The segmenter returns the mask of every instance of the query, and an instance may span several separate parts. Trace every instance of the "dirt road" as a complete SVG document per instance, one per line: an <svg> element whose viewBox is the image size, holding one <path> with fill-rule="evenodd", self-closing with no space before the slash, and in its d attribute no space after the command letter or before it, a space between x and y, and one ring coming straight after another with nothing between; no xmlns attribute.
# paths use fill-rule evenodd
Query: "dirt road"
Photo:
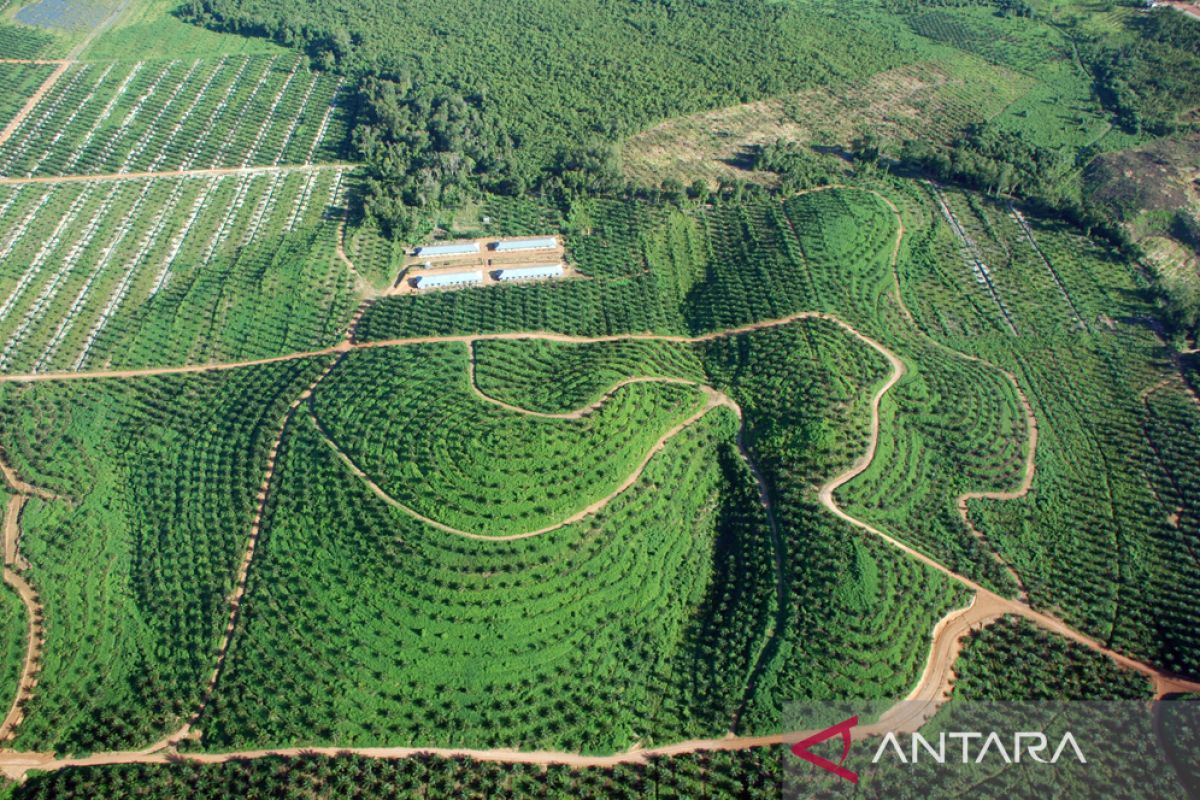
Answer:
<svg viewBox="0 0 1200 800"><path fill-rule="evenodd" d="M1200 683L1131 659L1023 602L1003 598L868 523L845 512L836 502L835 491L868 469L879 446L881 401L905 374L906 366L895 353L830 313L804 312L695 337L646 333L595 337L572 336L547 332L520 332L478 335L415 337L372 342L343 342L329 348L244 362L82 373L0 376L0 382L129 378L241 368L261 364L346 353L356 349L403 346L440 342L472 343L479 340L544 340L572 343L587 343L643 340L696 343L777 327L803 319L822 319L835 323L883 356L893 368L890 375L872 396L870 434L867 450L850 468L826 482L818 492L820 502L835 516L883 540L975 592L971 606L952 612L933 629L931 650L921 677L907 699L924 702L894 706L877 726L864 726L857 735L866 735L877 729L913 730L945 699L953 677L953 666L965 634L1006 614L1015 614L1104 655L1152 680L1156 696L1179 692L1200 692ZM753 737L727 736L723 738L687 741L650 749L636 749L609 756L586 756L574 753L493 749L434 748L307 748L271 749L219 754L174 754L168 745L179 737L191 735L190 724L144 751L101 753L78 759L55 759L52 754L0 752L0 770L19 779L31 768L50 770L76 765L132 763L161 764L179 758L207 764L277 754L323 753L331 755L347 752L378 758L398 758L423 753L516 763L606 766L704 750L733 750L792 742L813 732L800 731ZM217 684L237 618L255 548L262 512L272 480L282 426L271 452L248 545L231 599L230 621L218 653L217 666L210 679L201 710ZM1004 373L1014 382L1029 422L1025 474L1019 487L1009 491L967 493L959 502L964 506L973 498L1013 499L1024 495L1032 484L1036 457L1036 418L1014 375ZM726 405L741 416L734 402L710 387L703 387L708 398L704 409L664 435L654 453L674 435L718 405ZM320 378L290 406L284 428ZM913 319L901 297L896 276L897 299L907 318ZM952 350L960 357L979 361L975 357ZM901 245L898 239L893 255L894 261ZM626 481L631 485L641 470ZM505 404L510 410L527 411ZM889 202L899 219L899 210Z"/></svg>
<svg viewBox="0 0 1200 800"><path fill-rule="evenodd" d="M60 61L55 69L43 82L0 132L0 145L6 143L47 94L54 86L71 65L70 61ZM0 179L1 183L9 179ZM22 63L20 62L7 62L11 63Z"/></svg>
<svg viewBox="0 0 1200 800"><path fill-rule="evenodd" d="M5 60L5 63L56 64L56 68L39 87L25 104L0 132L0 145L4 144L52 88L71 65L77 61L82 54L93 41L116 22L129 6L130 0L122 0L108 15L74 46L63 60Z"/></svg>
<svg viewBox="0 0 1200 800"><path fill-rule="evenodd" d="M534 530L506 535L491 535L458 529L428 517L391 496L364 472L358 464L336 444L313 415L312 419L324 442L354 474L360 480L385 503L426 524L448 533L470 539L493 541L511 541L543 535L579 522L598 513L634 485L644 472L655 455L662 451L668 442L684 430L693 425L716 407L729 407L741 420L741 409L726 395L709 387L691 382L666 379L669 383L685 383L697 386L705 395L706 400L702 408L664 433L649 449L635 468L620 484L607 495L559 522ZM504 408L535 416L547 416L536 412L529 412L501 403ZM637 382L654 382L654 378L623 380L622 385ZM586 409L598 407L603 401L598 401ZM568 413L582 416L583 409ZM619 387L614 387L605 397L611 396ZM561 418L579 418L570 415Z"/></svg>
<svg viewBox="0 0 1200 800"><path fill-rule="evenodd" d="M84 175L21 177L0 177L0 186L7 185L14 186L32 184L98 183L144 179L239 176L352 168L358 165L351 163L332 162L315 165L296 164L288 165L235 167L225 167L173 170L149 172L133 172ZM0 137L0 145L4 141Z"/></svg>

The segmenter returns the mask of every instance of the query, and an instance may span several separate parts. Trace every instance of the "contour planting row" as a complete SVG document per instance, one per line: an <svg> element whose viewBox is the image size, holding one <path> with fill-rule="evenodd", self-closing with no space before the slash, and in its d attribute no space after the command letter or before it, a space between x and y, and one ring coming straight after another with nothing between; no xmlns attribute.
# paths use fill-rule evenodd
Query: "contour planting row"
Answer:
<svg viewBox="0 0 1200 800"><path fill-rule="evenodd" d="M784 583L782 625L766 652L739 728L746 732L778 729L784 702L805 699L864 698L899 699L907 694L923 670L934 622L966 598L959 586L873 537L837 520L819 503L818 488L860 458L868 446L871 394L890 372L886 360L839 327L824 320L805 320L786 327L713 341L704 346L706 367L714 382L732 395L745 412L745 445L766 481L778 522Z"/></svg>
<svg viewBox="0 0 1200 800"><path fill-rule="evenodd" d="M1010 593L1016 588L999 567L989 544L972 537L957 508L958 495L969 492L1009 490L1018 486L1024 476L1026 449L1030 432L1013 386L1001 372L982 363L955 356L922 340L912 343L904 354L914 366L907 380L893 390L885 407L878 453L867 470L838 493L849 514L872 523L930 555L953 570L969 576L1001 592Z"/></svg>
<svg viewBox="0 0 1200 800"><path fill-rule="evenodd" d="M430 528L379 500L332 452L307 413L288 429L239 627L216 697L200 723L207 744L224 747L293 743L466 745L611 751L656 739L655 718L674 659L706 584L716 521L712 502L722 490L715 449L733 436L736 421L720 410L671 440L636 485L594 517L543 536L507 542L468 540ZM725 720L709 721L704 729L717 734Z"/></svg>
<svg viewBox="0 0 1200 800"><path fill-rule="evenodd" d="M471 533L511 536L559 523L613 492L636 469L659 438L703 408L702 396L694 386L639 382L622 387L599 407L576 419L550 419L517 413L477 398L469 388L467 348L457 343L353 352L316 391L314 403L318 417L333 442L394 499L436 521Z"/></svg>
<svg viewBox="0 0 1200 800"><path fill-rule="evenodd" d="M687 344L632 340L589 344L567 344L551 341L481 340L473 344L475 380L480 390L491 397L541 413L562 413L583 407L597 400L614 385L631 376L683 378L702 384L706 381L702 366L693 348Z"/></svg>
<svg viewBox="0 0 1200 800"><path fill-rule="evenodd" d="M233 56L215 60L182 60L114 64L86 63L72 66L0 149L0 175L61 175L306 163L339 158L344 149L348 119L337 78L303 68L296 58L282 56Z"/></svg>
<svg viewBox="0 0 1200 800"><path fill-rule="evenodd" d="M983 531L1024 578L1035 605L1054 610L1072 624L1119 649L1156 662L1172 670L1194 674L1200 670L1200 639L1195 622L1200 610L1200 562L1195 557L1197 541L1195 525L1185 526L1184 511L1195 466L1194 432L1200 423L1200 411L1178 382L1167 369L1147 370L1157 346L1149 333L1127 330L1013 354L1039 420L1038 474L1029 498L1010 502L979 501L974 507Z"/></svg>
<svg viewBox="0 0 1200 800"><path fill-rule="evenodd" d="M333 258L335 223L328 218L342 199L343 180L339 170L217 178L143 179L109 183L0 187L0 367L15 372L81 369L98 364L175 363L207 352L278 352L309 347L333 337L351 302L344 266Z"/></svg>
<svg viewBox="0 0 1200 800"><path fill-rule="evenodd" d="M249 530L268 449L282 422L284 409L325 364L318 359L213 374L116 381L55 383L0 387L0 438L6 455L26 480L64 494L64 501L30 500L23 511L20 548L45 610L45 647L37 685L13 746L30 750L90 751L140 747L177 725L193 706L214 663L214 648L228 615L227 594Z"/></svg>

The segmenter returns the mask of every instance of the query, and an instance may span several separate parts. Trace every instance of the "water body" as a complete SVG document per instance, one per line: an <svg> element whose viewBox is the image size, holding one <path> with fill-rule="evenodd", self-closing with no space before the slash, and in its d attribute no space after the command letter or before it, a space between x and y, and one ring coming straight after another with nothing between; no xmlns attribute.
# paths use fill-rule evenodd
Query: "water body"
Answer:
<svg viewBox="0 0 1200 800"><path fill-rule="evenodd" d="M110 9L101 3L87 0L41 0L22 9L14 15L17 22L44 29L75 32L93 29L104 20Z"/></svg>

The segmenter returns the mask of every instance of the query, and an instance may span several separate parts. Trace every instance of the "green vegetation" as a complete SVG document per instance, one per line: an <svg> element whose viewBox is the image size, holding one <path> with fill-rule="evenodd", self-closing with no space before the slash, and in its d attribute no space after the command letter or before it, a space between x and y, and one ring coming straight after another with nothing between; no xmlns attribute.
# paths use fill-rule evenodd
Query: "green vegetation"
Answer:
<svg viewBox="0 0 1200 800"><path fill-rule="evenodd" d="M706 381L701 364L690 346L683 344L640 341L635 340L581 345L544 341L480 340L473 345L476 385L488 396L541 413L564 413L592 404L619 382L631 376L682 378L702 384Z"/></svg>
<svg viewBox="0 0 1200 800"><path fill-rule="evenodd" d="M16 593L6 584L0 594L0 691L5 699L16 697L21 670L26 653L27 633L27 622L25 608ZM7 713L7 705L3 712Z"/></svg>
<svg viewBox="0 0 1200 800"><path fill-rule="evenodd" d="M340 170L326 170L227 177L143 179L117 182L0 187L0 295L2 306L0 365L12 372L78 369L107 364L129 366L253 358L328 345L338 340L357 301L348 270L335 255L336 223L329 210L338 208L348 179Z"/></svg>
<svg viewBox="0 0 1200 800"><path fill-rule="evenodd" d="M303 356L263 366L184 375L0 384L0 446L20 477L61 497L27 502L20 549L45 610L46 650L15 748L77 752L143 748L200 711L188 750L323 746L498 747L608 753L693 739L780 731L790 701L888 701L907 694L925 667L934 624L970 599L962 585L831 512L823 486L846 513L996 592L1023 599L1115 649L1182 674L1200 674L1200 484L1196 357L1173 354L1155 316L1194 329L1191 306L1064 217L1124 242L1111 220L1195 245L1187 147L1171 152L1176 193L1122 181L1166 152L1150 136L1183 133L1195 105L1196 31L1174 13L1112 9L1079 19L1080 2L952 0L774 3L727 0L563 0L367 2L339 9L322 0L194 0L181 9L146 0L92 45L0 147L0 175L42 177L247 166L241 174L0 185L0 372L39 373ZM270 759L244 764L76 769L30 780L17 797L240 795L277 791L310 795L539 796L763 797L783 781L777 750L698 754L607 770L545 770L453 760ZM1145 697L1144 683L1095 653L1007 619L969 638L957 667L959 700ZM552 233L564 236L572 280L426 293L389 293L409 239ZM0 600L0 696L16 691L26 611L7 591ZM19 109L52 68L1 64L0 118ZM2 53L59 52L72 38L1 26ZM235 624L210 702L201 707L233 602ZM334 358L304 356L352 337ZM440 335L460 340L412 344L387 340Z"/></svg>
<svg viewBox="0 0 1200 800"><path fill-rule="evenodd" d="M981 700L1009 700L1032 701L1147 699L1152 696L1151 686L1144 676L1121 668L1108 658L1074 642L1041 630L1026 620L1015 617L1006 617L984 629L970 634L956 664L955 699L964 701Z"/></svg>
<svg viewBox="0 0 1200 800"><path fill-rule="evenodd" d="M601 6L575 0L527 0L502 5L466 0L449 12L442 2L407 3L404 15L392 14L382 3L362 3L343 13L319 2L281 3L276 0L195 0L188 9L195 21L222 29L268 36L284 44L304 48L318 64L367 73L360 92L368 113L356 139L374 182L367 209L402 237L422 236L443 206L454 205L484 190L518 195L530 189L566 195L614 188L615 164L608 152L612 141L663 118L894 67L898 56L890 35L875 24L862 24L832 4L745 4L732 1L622 2Z"/></svg>
<svg viewBox="0 0 1200 800"><path fill-rule="evenodd" d="M374 760L351 755L279 757L206 765L183 763L166 766L139 765L73 768L31 778L15 791L17 800L84 800L97 792L107 797L135 791L147 798L172 798L184 793L199 800L226 798L232 787L247 787L264 794L297 790L313 798L333 800L350 794L367 799L395 796L486 798L501 796L517 798L567 797L585 800L616 797L653 797L667 800L702 797L718 800L750 800L777 795L784 780L782 765L786 763L782 748L759 748L733 752L704 752L609 768L572 768L501 764L427 755L391 760ZM1048 696L1095 700L1117 697L1141 698L1146 690L1138 677L1117 669L1110 662L1063 639L1037 631L1022 621L1003 620L971 636L965 643L955 697L964 700L1036 700ZM1166 703L1166 712L1179 720L1170 727L1182 752L1194 752L1196 732L1181 703ZM893 791L929 791L907 770L868 777ZM1163 776L1148 775L1141 790L1129 785L1130 797L1153 796ZM982 796L1001 797L1013 787L1000 786ZM806 774L807 787L812 789L813 776ZM940 716L930 727L943 724Z"/></svg>
<svg viewBox="0 0 1200 800"><path fill-rule="evenodd" d="M766 748L737 752L707 752L608 769L579 769L558 765L549 766L501 764L425 756L385 761L349 755L333 757L309 756L293 758L275 757L210 765L184 763L170 766L140 765L76 768L39 776L18 787L13 800L90 800L96 791L109 798L133 791L147 800L173 800L183 795L200 800L225 800L231 791L258 792L265 796L298 792L315 800L333 800L353 796L371 800L388 797L453 797L465 800L486 800L501 796L519 800L548 797L581 800L652 797L661 800L689 800L698 796L719 800L752 800L778 793L781 779L782 749Z"/></svg>
<svg viewBox="0 0 1200 800"><path fill-rule="evenodd" d="M8 64L0 63L0 127L8 122L25 104L27 100L51 73L55 67L47 65Z"/></svg>
<svg viewBox="0 0 1200 800"><path fill-rule="evenodd" d="M543 536L505 542L470 540L430 528L375 497L325 443L307 414L289 428L240 625L217 695L201 722L207 744L223 747L289 743L494 745L612 751L682 725L712 732L729 724L709 709L683 706L668 688L670 680L691 681L672 657L706 586L723 481L718 452L733 435L733 421L727 412L714 412L670 441L636 485L595 516ZM725 630L727 647L747 650L738 640L754 631ZM738 692L739 673L723 673L724 692ZM672 485L670 496L654 489Z"/></svg>
<svg viewBox="0 0 1200 800"><path fill-rule="evenodd" d="M58 39L54 36L45 32L26 27L9 24L6 19L0 18L0 53L3 53L5 58L30 59L52 57L59 49L57 45Z"/></svg>
<svg viewBox="0 0 1200 800"><path fill-rule="evenodd" d="M0 437L6 457L26 479L65 498L59 502L31 498L23 512L21 551L32 566L26 575L44 604L45 648L37 685L14 745L20 749L74 751L139 747L181 723L198 701L201 686L213 667L216 642L228 616L227 595L245 544L269 450L290 400L318 374L321 362L301 360L272 366L194 376L0 387ZM11 623L24 627L23 611Z"/></svg>
<svg viewBox="0 0 1200 800"><path fill-rule="evenodd" d="M187 59L127 62L86 62L72 66L0 148L0 173L7 175L52 175L175 170L228 166L299 164L338 160L345 150L352 109L336 77L306 69L297 55L233 55L217 59Z"/></svg>
<svg viewBox="0 0 1200 800"><path fill-rule="evenodd" d="M702 398L694 386L635 382L621 388L598 408L575 419L552 419L521 414L486 402L471 393L467 355L462 345L431 345L363 351L351 354L317 390L314 405L319 423L339 449L396 500L430 518L461 530L499 536L534 531L556 524L609 495L637 467L659 438L703 408Z"/></svg>

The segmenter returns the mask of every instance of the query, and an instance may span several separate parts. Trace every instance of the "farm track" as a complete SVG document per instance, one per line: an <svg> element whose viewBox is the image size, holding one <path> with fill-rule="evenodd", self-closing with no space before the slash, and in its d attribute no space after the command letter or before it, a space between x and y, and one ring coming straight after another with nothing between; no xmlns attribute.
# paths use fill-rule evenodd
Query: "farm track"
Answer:
<svg viewBox="0 0 1200 800"><path fill-rule="evenodd" d="M221 676L226 659L240 616L241 606L258 540L269 494L274 478L279 448L288 425L301 405L309 398L316 387L337 365L341 359L332 359L322 372L290 403L268 452L264 477L256 497L256 509L250 529L245 550L236 576L234 588L228 599L230 609L228 621L216 653L216 662L203 691L200 702L189 719L180 729L149 748L150 750L196 736L193 727L199 720L208 706Z"/></svg>
<svg viewBox="0 0 1200 800"><path fill-rule="evenodd" d="M663 434L649 449L639 464L612 492L563 520L535 530L505 535L487 535L455 528L428 517L394 498L367 475L352 458L341 449L320 424L314 415L310 415L322 438L344 464L380 498L389 505L426 524L448 533L470 539L489 541L510 541L529 538L550 533L583 520L600 512L637 482L651 461L674 437L703 418L712 410L719 407L728 407L741 419L741 410L733 400L715 389L690 381L676 379L634 378L619 382L600 401L564 415L550 415L525 410L497 401L493 401L481 394L484 399L516 412L532 416L566 419L578 419L598 408L621 387L632 383L655 382L693 385L705 393L706 401L702 408Z"/></svg>
<svg viewBox="0 0 1200 800"><path fill-rule="evenodd" d="M3 579L18 595L26 609L27 625L26 652L18 682L18 688L8 711L0 725L0 741L11 740L24 714L24 709L32 698L41 661L44 643L43 613L38 594L20 572L28 569L28 564L19 554L20 518L25 504L31 496L46 500L60 500L57 495L23 481L9 464L2 450L0 450L0 472L13 493L9 499L4 518L4 558Z"/></svg>
<svg viewBox="0 0 1200 800"><path fill-rule="evenodd" d="M51 60L14 60L4 59L3 63L24 64L57 64L56 68L38 88L25 104L0 132L0 145L5 143L45 96L54 86L71 65L77 62L81 55L93 41L111 26L127 9L131 0L122 0L119 5L110 12L108 16L85 35L63 59Z"/></svg>
<svg viewBox="0 0 1200 800"><path fill-rule="evenodd" d="M352 350L460 341L470 347L479 340L541 340L580 344L638 340L697 343L774 328L805 319L823 319L834 323L882 355L893 370L872 396L870 435L866 451L846 470L826 482L819 490L820 503L835 516L881 539L975 592L970 606L949 612L933 629L931 649L920 679L907 698L886 712L877 723L855 729L856 739L888 730L916 730L946 700L954 676L953 666L966 634L1010 613L1104 655L1151 680L1157 699L1174 693L1200 692L1200 683L1123 655L1023 601L1000 596L874 526L847 513L836 503L835 491L868 469L877 451L881 425L880 406L886 394L904 377L906 365L895 353L829 312L800 312L789 316L696 336L666 335L649 333L588 337L542 332L523 332L402 338L370 342L345 341L322 349L248 361L123 370L0 376L0 383L90 379L116 379L225 370L301 359L338 355L314 382L291 403L272 446L247 547L230 602L230 618L202 704L191 720L198 719L215 689L236 624L283 433L299 407L340 360L340 356ZM280 748L223 753L176 753L171 745L194 734L189 721L181 730L140 751L100 753L81 758L58 759L51 753L0 751L0 770L19 781L31 769L45 770L112 764L162 764L183 760L199 763L216 763L274 755L351 754L381 758L401 758L422 753L508 763L559 764L581 767L643 762L653 756L672 756L703 750L735 750L789 743L814 732L798 731L761 736L735 736L682 742L649 749L636 748L609 756L589 756L566 752L416 747L347 748L343 747ZM964 511L971 498L1014 499L1024 496L1032 485L1036 464L1036 417L1015 376L985 360L939 345L955 355L998 369L1013 382L1029 421L1025 475L1015 490L965 493L958 501L968 527L975 531ZM704 387L710 395L704 410L671 431L656 447L718 405L729 405L741 417L736 403L710 387ZM884 198L897 217L899 231L892 257L897 301L906 319L913 319L901 296L896 264L904 229L899 209ZM4 464L4 475L18 491L27 486ZM770 505L761 476L754 470L765 504ZM527 414L530 410L502 404Z"/></svg>
<svg viewBox="0 0 1200 800"><path fill-rule="evenodd" d="M71 65L71 61L60 61L55 69L43 82L0 132L0 145L6 143L47 94L51 91L58 81ZM5 62L9 63L42 63L40 62Z"/></svg>
<svg viewBox="0 0 1200 800"><path fill-rule="evenodd" d="M90 175L46 176L28 177L0 177L0 186L14 186L32 184L99 183L145 179L168 178L244 176L314 171L326 169L350 169L359 165L351 162L329 162L318 164L302 164L226 167L114 173Z"/></svg>

